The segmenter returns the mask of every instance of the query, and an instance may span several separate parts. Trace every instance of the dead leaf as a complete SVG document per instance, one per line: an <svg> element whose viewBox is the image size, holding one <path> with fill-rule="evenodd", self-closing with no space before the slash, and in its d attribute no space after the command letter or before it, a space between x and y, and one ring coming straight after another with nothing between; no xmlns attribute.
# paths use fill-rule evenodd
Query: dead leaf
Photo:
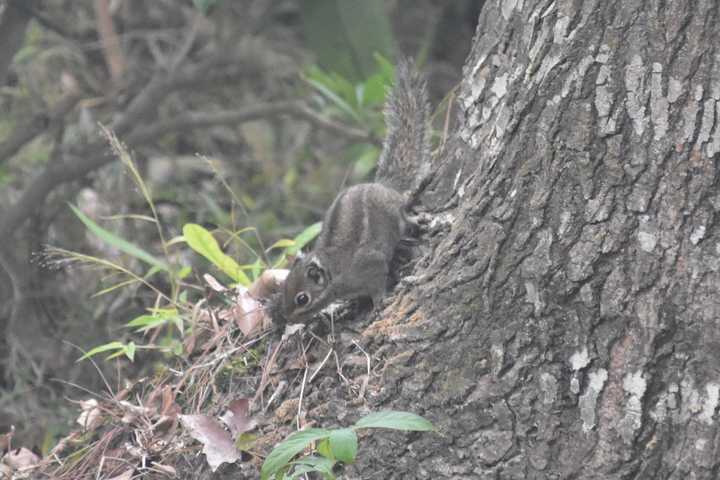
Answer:
<svg viewBox="0 0 720 480"><path fill-rule="evenodd" d="M83 427L83 429L90 431L95 429L101 423L101 412L98 406L97 400L93 399L80 401L80 404L82 411L76 422Z"/></svg>
<svg viewBox="0 0 720 480"><path fill-rule="evenodd" d="M155 469L174 477L178 475L175 468L169 465L160 464L155 462L152 465L153 469Z"/></svg>
<svg viewBox="0 0 720 480"><path fill-rule="evenodd" d="M181 413L181 408L175 401L175 394L172 387L169 385L165 385L162 390L162 404L160 408L160 414L158 419L154 426L154 428L161 430L168 430L175 427L177 416Z"/></svg>
<svg viewBox="0 0 720 480"><path fill-rule="evenodd" d="M133 404L127 401L121 401L117 403L125 412L121 420L124 424L133 424L138 417L147 416L151 416L153 412L149 407L139 406Z"/></svg>
<svg viewBox="0 0 720 480"><path fill-rule="evenodd" d="M224 286L216 279L211 275L207 273L203 275L203 278L207 283L210 287L212 289L217 292L224 292L228 290L225 286Z"/></svg>
<svg viewBox="0 0 720 480"><path fill-rule="evenodd" d="M162 404L160 412L163 415L168 415L178 406L175 403L175 395L171 386L169 385L165 385L162 391Z"/></svg>
<svg viewBox="0 0 720 480"><path fill-rule="evenodd" d="M206 415L199 414L197 415L183 415L179 416L181 422L188 431L191 436L203 444L203 452L206 456L206 459L213 472L223 463L233 463L240 458L240 452L236 448L229 432L222 427L219 422L213 418Z"/></svg>
<svg viewBox="0 0 720 480"><path fill-rule="evenodd" d="M256 425L256 421L248 415L250 400L246 398L242 398L232 401L230 404L227 411L219 418L230 430L233 439L237 439L238 436L243 433L253 429Z"/></svg>
<svg viewBox="0 0 720 480"><path fill-rule="evenodd" d="M265 313L263 305L252 296L248 291L245 290L240 292L237 298L237 302L231 310L233 318L238 326L245 336L249 336L262 324Z"/></svg>
<svg viewBox="0 0 720 480"><path fill-rule="evenodd" d="M121 474L110 479L108 480L131 480L132 477L134 472L134 469L128 469Z"/></svg>
<svg viewBox="0 0 720 480"><path fill-rule="evenodd" d="M27 469L35 466L40 462L40 457L25 447L20 448L9 452L3 458L4 463L16 470Z"/></svg>

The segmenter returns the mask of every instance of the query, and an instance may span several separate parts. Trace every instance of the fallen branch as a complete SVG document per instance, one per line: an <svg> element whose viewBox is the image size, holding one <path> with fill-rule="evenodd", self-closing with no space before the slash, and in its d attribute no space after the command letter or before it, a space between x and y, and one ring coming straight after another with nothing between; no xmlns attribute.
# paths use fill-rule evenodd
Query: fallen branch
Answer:
<svg viewBox="0 0 720 480"><path fill-rule="evenodd" d="M231 125L277 115L288 115L298 117L330 132L340 135L354 141L374 142L373 137L366 131L350 127L326 118L312 110L300 102L286 101L288 102L273 102L256 105L242 109L208 113L204 112L191 112L179 115L170 120L158 122L146 128L132 133L127 139L128 143L134 144L143 143L155 139L164 134L220 125Z"/></svg>

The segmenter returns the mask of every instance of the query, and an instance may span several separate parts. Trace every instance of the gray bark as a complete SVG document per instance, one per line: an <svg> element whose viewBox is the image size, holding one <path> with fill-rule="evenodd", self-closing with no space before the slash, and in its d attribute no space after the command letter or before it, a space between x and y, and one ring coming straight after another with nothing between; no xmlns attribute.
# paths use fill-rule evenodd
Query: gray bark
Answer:
<svg viewBox="0 0 720 480"><path fill-rule="evenodd" d="M383 358L383 375L370 381L371 407L411 410L432 419L440 433L416 435L380 434L361 440L360 463L348 471L352 478L493 478L714 479L720 476L718 409L720 394L720 257L718 155L720 148L720 6L715 0L682 1L510 0L486 3L465 71L459 102L461 124L449 149L438 160L438 175L423 199L435 216L436 227L415 270L416 285L399 289L382 317L365 332L377 359Z"/></svg>

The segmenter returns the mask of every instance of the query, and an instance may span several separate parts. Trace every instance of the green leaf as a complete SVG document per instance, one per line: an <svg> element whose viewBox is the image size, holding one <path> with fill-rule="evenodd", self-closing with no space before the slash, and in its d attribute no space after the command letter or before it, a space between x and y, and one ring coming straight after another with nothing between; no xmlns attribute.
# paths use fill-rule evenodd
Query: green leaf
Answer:
<svg viewBox="0 0 720 480"><path fill-rule="evenodd" d="M349 116L362 125L362 120L353 107L344 100L337 94L321 83L313 79L309 78L306 80L319 92L324 96L341 111Z"/></svg>
<svg viewBox="0 0 720 480"><path fill-rule="evenodd" d="M118 341L114 341L109 343L95 347L87 352L76 361L79 361L91 357L97 354L113 350L118 350L122 353L125 347L123 343Z"/></svg>
<svg viewBox="0 0 720 480"><path fill-rule="evenodd" d="M311 442L323 439L330 435L330 431L323 429L312 428L291 434L288 438L276 446L266 458L261 469L261 480L265 480L269 478L281 469L297 454L303 451Z"/></svg>
<svg viewBox="0 0 720 480"><path fill-rule="evenodd" d="M143 276L143 279L147 280L147 279L151 278L154 274L162 270L156 266L152 266Z"/></svg>
<svg viewBox="0 0 720 480"><path fill-rule="evenodd" d="M308 69L306 74L307 78L315 81L338 95L346 101L354 101L354 89L352 83L337 73L329 73L315 65L311 65Z"/></svg>
<svg viewBox="0 0 720 480"><path fill-rule="evenodd" d="M380 152L378 148L372 145L366 144L358 144L359 147L355 153L355 157L353 169L353 175L362 178L367 176L377 164Z"/></svg>
<svg viewBox="0 0 720 480"><path fill-rule="evenodd" d="M74 213L86 227L89 231L106 243L117 248L123 252L162 270L169 271L169 266L164 262L148 253L144 250L137 246L101 227L88 217L72 204L68 204Z"/></svg>
<svg viewBox="0 0 720 480"><path fill-rule="evenodd" d="M278 248L286 248L291 247L295 245L295 241L290 239L280 239L270 246L267 250L268 251Z"/></svg>
<svg viewBox="0 0 720 480"><path fill-rule="evenodd" d="M190 266L184 266L179 270L177 274L178 278L182 280L183 279L187 277L192 271L192 267Z"/></svg>
<svg viewBox="0 0 720 480"><path fill-rule="evenodd" d="M306 465L298 465L293 469L291 474L286 474L281 478L284 480L294 480L301 477L302 475L316 471L312 466Z"/></svg>
<svg viewBox="0 0 720 480"><path fill-rule="evenodd" d="M243 432L236 438L235 445L238 450L244 451L248 451L253 448L254 445L257 438L257 435L247 432Z"/></svg>
<svg viewBox="0 0 720 480"><path fill-rule="evenodd" d="M433 425L428 421L422 417L412 413L397 411L383 411L370 414L358 420L352 428L356 429L363 428L385 428L410 431L430 431L434 430Z"/></svg>
<svg viewBox="0 0 720 480"><path fill-rule="evenodd" d="M390 85L394 83L395 79L395 66L384 56L378 52L375 52L373 56L377 64L384 81L385 85Z"/></svg>
<svg viewBox="0 0 720 480"><path fill-rule="evenodd" d="M124 353L125 355L126 350L124 347L123 349L116 351L110 355L105 358L106 361L109 360L122 356Z"/></svg>
<svg viewBox="0 0 720 480"><path fill-rule="evenodd" d="M200 225L190 223L183 226L183 234L188 245L195 251L203 256L236 282L244 286L249 286L251 281L236 262L222 251L217 241L210 232Z"/></svg>
<svg viewBox="0 0 720 480"><path fill-rule="evenodd" d="M371 106L384 104L387 84L382 74L375 74L368 78L364 83L363 100L362 106Z"/></svg>
<svg viewBox="0 0 720 480"><path fill-rule="evenodd" d="M124 353L131 362L133 362L136 349L136 344L135 346L134 342L130 342L125 346L124 351Z"/></svg>
<svg viewBox="0 0 720 480"><path fill-rule="evenodd" d="M335 458L347 464L353 463L356 457L358 446L358 441L356 433L352 429L346 428L331 431L329 442L332 453Z"/></svg>
<svg viewBox="0 0 720 480"><path fill-rule="evenodd" d="M316 449L317 453L318 453L324 457L333 460L335 459L330 446L330 441L328 437L318 443Z"/></svg>
<svg viewBox="0 0 720 480"><path fill-rule="evenodd" d="M264 263L259 257L254 263L250 265L250 269L253 280L257 279L261 274L266 265Z"/></svg>
<svg viewBox="0 0 720 480"><path fill-rule="evenodd" d="M137 332L144 332L171 322L176 324L179 317L177 310L173 309L163 310L155 311L149 315L147 314L139 316L124 325L131 328L138 328ZM180 319L181 324L182 326L182 322Z"/></svg>
<svg viewBox="0 0 720 480"><path fill-rule="evenodd" d="M303 473L308 473L312 471L316 471L321 473L325 479L335 480L335 477L332 470L336 462L327 458L315 456L307 456L291 463L294 465L298 465L298 466L293 473L291 478L297 478L299 471Z"/></svg>
<svg viewBox="0 0 720 480"><path fill-rule="evenodd" d="M142 315L138 317L125 324L126 326L131 328L138 327L145 327L152 328L159 325L163 324L167 322L167 318L162 317L154 315Z"/></svg>
<svg viewBox="0 0 720 480"><path fill-rule="evenodd" d="M322 222L318 222L311 225L306 228L297 236L293 239L294 245L288 248L286 252L290 255L297 254L298 250L299 251L316 237L320 232L322 228Z"/></svg>

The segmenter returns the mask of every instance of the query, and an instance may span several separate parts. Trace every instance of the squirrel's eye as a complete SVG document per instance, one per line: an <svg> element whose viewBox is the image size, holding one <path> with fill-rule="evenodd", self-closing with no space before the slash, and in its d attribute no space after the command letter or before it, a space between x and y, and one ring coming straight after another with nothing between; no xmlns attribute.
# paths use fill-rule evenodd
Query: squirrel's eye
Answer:
<svg viewBox="0 0 720 480"><path fill-rule="evenodd" d="M322 286L325 284L325 276L323 270L313 265L308 268L307 273L307 277L311 280L317 285Z"/></svg>
<svg viewBox="0 0 720 480"><path fill-rule="evenodd" d="M307 304L310 300L310 296L304 292L301 292L295 296L295 304L298 306L303 306Z"/></svg>

